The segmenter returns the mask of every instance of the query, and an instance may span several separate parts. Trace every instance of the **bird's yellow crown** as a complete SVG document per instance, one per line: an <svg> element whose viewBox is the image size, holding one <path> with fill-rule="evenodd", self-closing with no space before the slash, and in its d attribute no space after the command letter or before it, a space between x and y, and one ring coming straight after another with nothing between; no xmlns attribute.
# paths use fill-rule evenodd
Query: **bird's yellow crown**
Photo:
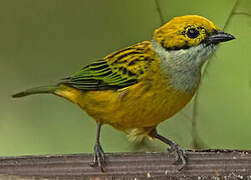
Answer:
<svg viewBox="0 0 251 180"><path fill-rule="evenodd" d="M167 23L154 31L154 39L164 48L168 50L172 50L185 49L190 47L199 45L204 40L211 34L218 29L214 23L207 19L201 16L195 15L185 15L187 16L176 17L171 20Z"/></svg>

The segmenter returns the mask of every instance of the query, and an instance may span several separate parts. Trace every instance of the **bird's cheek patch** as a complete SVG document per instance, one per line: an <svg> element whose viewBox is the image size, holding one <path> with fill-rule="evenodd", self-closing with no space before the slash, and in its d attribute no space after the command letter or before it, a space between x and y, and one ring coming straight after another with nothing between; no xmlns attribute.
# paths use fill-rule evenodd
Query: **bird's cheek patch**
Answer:
<svg viewBox="0 0 251 180"><path fill-rule="evenodd" d="M190 47L191 46L196 46L200 44L201 40L198 38L194 39L192 39L188 41Z"/></svg>
<svg viewBox="0 0 251 180"><path fill-rule="evenodd" d="M188 42L186 38L182 35L178 36L175 36L177 37L171 36L170 36L166 38L165 39L164 43L161 43L161 46L165 48L165 49L172 50L184 49L188 48Z"/></svg>

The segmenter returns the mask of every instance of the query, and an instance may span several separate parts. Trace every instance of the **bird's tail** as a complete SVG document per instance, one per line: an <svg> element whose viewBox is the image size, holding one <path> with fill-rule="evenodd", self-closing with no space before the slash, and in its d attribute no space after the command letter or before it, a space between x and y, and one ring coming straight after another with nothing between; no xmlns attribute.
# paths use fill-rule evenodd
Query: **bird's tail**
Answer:
<svg viewBox="0 0 251 180"><path fill-rule="evenodd" d="M60 86L56 85L52 86L44 86L32 88L26 90L15 94L11 96L14 98L17 98L26 96L34 94L54 94L55 92L56 91L60 89Z"/></svg>

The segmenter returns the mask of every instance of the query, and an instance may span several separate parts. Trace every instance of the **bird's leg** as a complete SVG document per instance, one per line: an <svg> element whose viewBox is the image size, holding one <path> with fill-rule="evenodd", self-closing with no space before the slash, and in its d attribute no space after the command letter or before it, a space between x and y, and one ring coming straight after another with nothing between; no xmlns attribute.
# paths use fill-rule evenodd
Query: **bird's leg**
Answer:
<svg viewBox="0 0 251 180"><path fill-rule="evenodd" d="M151 133L150 137L151 136L157 139L158 139L166 144L167 144L171 147L167 150L170 152L176 152L176 159L177 161L181 161L182 163L180 168L178 169L181 170L182 170L186 164L186 158L183 150L174 142L165 137L158 134L156 130L155 130Z"/></svg>
<svg viewBox="0 0 251 180"><path fill-rule="evenodd" d="M98 166L103 173L104 171L103 166L105 163L105 159L104 152L101 145L100 144L100 133L102 124L101 123L97 123L97 129L96 142L94 148L94 157L93 161L90 165L90 166L95 167L97 167Z"/></svg>

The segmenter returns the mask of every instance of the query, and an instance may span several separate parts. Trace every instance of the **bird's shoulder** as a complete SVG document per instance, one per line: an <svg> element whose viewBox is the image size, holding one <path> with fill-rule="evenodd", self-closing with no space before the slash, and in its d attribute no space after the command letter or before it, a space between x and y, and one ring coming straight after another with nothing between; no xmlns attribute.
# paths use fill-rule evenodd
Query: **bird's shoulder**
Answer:
<svg viewBox="0 0 251 180"><path fill-rule="evenodd" d="M142 75L150 69L152 64L153 63L159 60L156 55L151 41L144 41L128 47L114 52L105 57L104 59L111 68L115 71L119 71L124 74L133 75L137 75L138 77Z"/></svg>

